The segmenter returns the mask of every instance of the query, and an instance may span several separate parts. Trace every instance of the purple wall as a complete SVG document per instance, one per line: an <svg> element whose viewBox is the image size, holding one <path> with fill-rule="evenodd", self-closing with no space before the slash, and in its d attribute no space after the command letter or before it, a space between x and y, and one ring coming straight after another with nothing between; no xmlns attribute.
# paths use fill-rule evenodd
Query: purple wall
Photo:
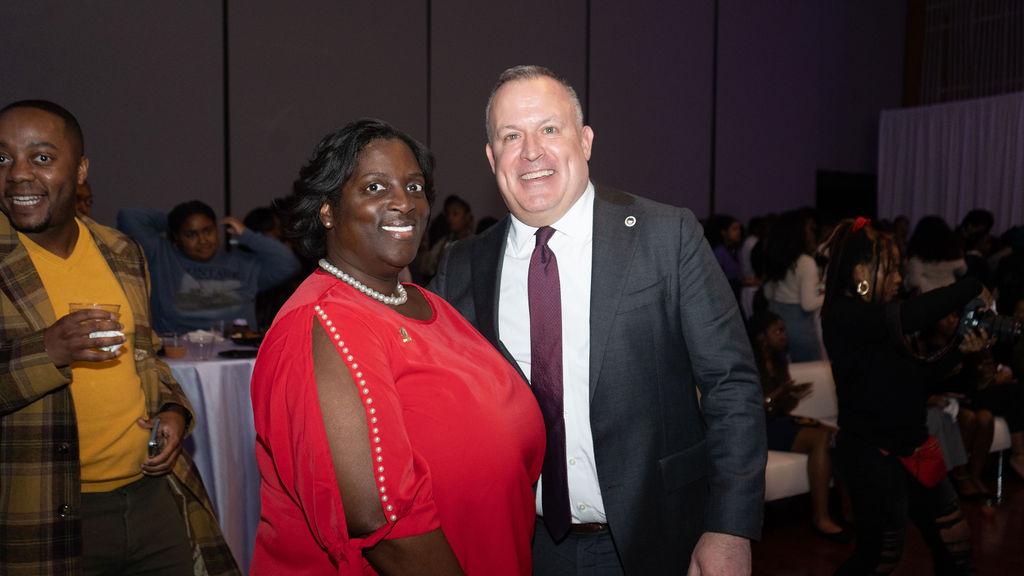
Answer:
<svg viewBox="0 0 1024 576"><path fill-rule="evenodd" d="M782 2L722 2L720 16L716 209L745 219L761 213L814 204L816 169L875 173L880 110L901 106L905 2L790 0Z"/></svg>
<svg viewBox="0 0 1024 576"><path fill-rule="evenodd" d="M711 2L618 2L614 0L598 0L593 3L591 33L591 85L589 122L596 131L591 173L593 178L628 191L671 204L687 206L699 215L706 215L709 206L713 33L713 10Z"/></svg>
<svg viewBox="0 0 1024 576"><path fill-rule="evenodd" d="M497 74L510 64L545 63L570 79L589 106L588 119L596 134L591 173L596 180L706 214L711 207L712 129L716 129L714 208L743 217L813 203L816 169L874 172L879 110L900 106L906 0L719 0L717 122L713 124L714 3L708 2L577 0L556 3L531 0L494 6L468 0L437 2L388 3L314 1L297 6L265 1L229 2L231 202L236 215L288 192L298 170L322 134L358 116L381 116L430 144L436 154L439 198L455 192L473 203L477 217L504 213L484 153L483 105ZM98 218L111 223L119 206L142 204L165 209L184 199L199 198L222 210L224 178L221 5L193 0L169 4L120 1L72 3L42 0L8 6L0 23L6 57L0 60L0 102L39 96L65 104L80 117L86 132Z"/></svg>

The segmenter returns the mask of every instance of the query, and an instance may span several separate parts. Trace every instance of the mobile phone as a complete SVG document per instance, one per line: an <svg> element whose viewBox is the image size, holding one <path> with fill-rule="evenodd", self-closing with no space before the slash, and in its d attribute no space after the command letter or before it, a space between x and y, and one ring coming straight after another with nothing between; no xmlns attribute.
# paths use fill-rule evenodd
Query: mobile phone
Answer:
<svg viewBox="0 0 1024 576"><path fill-rule="evenodd" d="M148 446L148 453L149 457L156 457L162 450L162 446L161 437L159 433L160 425L160 418L156 417L153 422L147 446Z"/></svg>

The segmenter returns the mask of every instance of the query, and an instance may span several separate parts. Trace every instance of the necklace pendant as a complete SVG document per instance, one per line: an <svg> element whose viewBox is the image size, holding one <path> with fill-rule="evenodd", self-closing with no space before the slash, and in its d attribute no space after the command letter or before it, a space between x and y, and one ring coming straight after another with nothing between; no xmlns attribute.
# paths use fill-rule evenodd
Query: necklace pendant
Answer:
<svg viewBox="0 0 1024 576"><path fill-rule="evenodd" d="M399 332L403 343L407 343L412 341L412 339L408 334L405 328L404 327L400 327Z"/></svg>

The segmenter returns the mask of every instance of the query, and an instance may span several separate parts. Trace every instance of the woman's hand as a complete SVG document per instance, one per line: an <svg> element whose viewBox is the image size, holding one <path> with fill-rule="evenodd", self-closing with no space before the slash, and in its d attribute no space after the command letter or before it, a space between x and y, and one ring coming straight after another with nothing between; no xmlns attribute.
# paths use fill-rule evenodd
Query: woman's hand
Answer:
<svg viewBox="0 0 1024 576"><path fill-rule="evenodd" d="M812 383L808 382L796 384L793 380L789 381L781 385L768 395L766 400L773 414L782 415L788 415L799 403L804 398L808 397L812 392Z"/></svg>
<svg viewBox="0 0 1024 576"><path fill-rule="evenodd" d="M226 228L228 233L235 236L241 235L246 229L241 220L231 216L225 216L221 222Z"/></svg>
<svg viewBox="0 0 1024 576"><path fill-rule="evenodd" d="M965 354L971 354L979 352L992 346L995 342L995 338L988 335L985 329L973 329L965 334L959 345L959 350Z"/></svg>

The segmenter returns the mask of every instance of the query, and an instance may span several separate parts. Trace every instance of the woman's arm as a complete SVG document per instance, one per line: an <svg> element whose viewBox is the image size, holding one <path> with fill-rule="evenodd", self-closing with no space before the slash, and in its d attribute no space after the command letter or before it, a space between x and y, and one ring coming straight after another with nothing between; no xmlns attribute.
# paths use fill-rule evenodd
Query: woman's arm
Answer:
<svg viewBox="0 0 1024 576"><path fill-rule="evenodd" d="M315 321L312 326L314 370L320 406L350 538L364 537L385 526L386 520L375 480L371 449L363 400L348 368L321 323ZM426 533L404 538L387 539L364 551L365 556L380 574L412 574L461 575L462 571L441 530L437 528Z"/></svg>
<svg viewBox="0 0 1024 576"><path fill-rule="evenodd" d="M912 298L902 303L900 311L901 329L904 334L908 334L922 330L931 326L941 318L953 312L960 312L968 302L982 293L984 286L975 278L964 278L951 285L928 292Z"/></svg>
<svg viewBox="0 0 1024 576"><path fill-rule="evenodd" d="M824 296L823 292L819 290L820 277L817 265L811 256L802 255L797 259L795 272L798 284L799 296L799 301L802 309L806 312L812 312L821 308L824 300Z"/></svg>
<svg viewBox="0 0 1024 576"><path fill-rule="evenodd" d="M165 242L169 243L167 225L167 219L165 214L157 210L134 208L126 208L119 211L117 215L117 228L141 245L147 257L150 261L154 260L154 255L158 249L160 244Z"/></svg>
<svg viewBox="0 0 1024 576"><path fill-rule="evenodd" d="M288 246L274 238L243 228L237 235L239 244L248 248L257 255L260 263L258 281L258 289L261 291L276 287L298 273L301 265L295 254Z"/></svg>

